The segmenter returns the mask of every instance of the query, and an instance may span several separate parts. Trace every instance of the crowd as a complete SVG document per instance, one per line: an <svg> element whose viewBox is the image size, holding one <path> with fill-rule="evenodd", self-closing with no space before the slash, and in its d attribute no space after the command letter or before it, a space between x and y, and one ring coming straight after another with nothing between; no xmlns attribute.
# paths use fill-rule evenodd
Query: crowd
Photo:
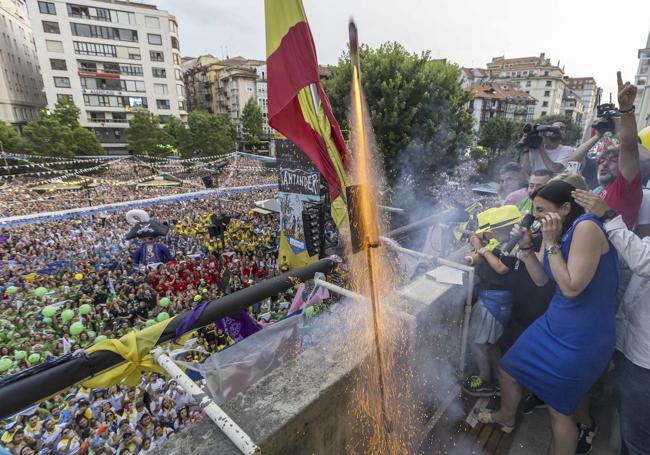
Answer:
<svg viewBox="0 0 650 455"><path fill-rule="evenodd" d="M93 175L78 174L44 179L28 176L12 179L10 183L0 188L0 217L5 217L115 203L197 191L206 189L202 177L209 176L223 188L277 183L277 176L272 168L266 168L260 162L250 158L238 157L229 159L227 166L217 171L209 168L210 163L200 163L188 165L147 163L133 159L110 161ZM38 189L42 184L80 181L81 178L92 184L79 190L67 190L63 189L45 190ZM180 186L137 186L145 181L161 175L166 175L181 182ZM72 198L70 191L74 192Z"/></svg>
<svg viewBox="0 0 650 455"><path fill-rule="evenodd" d="M475 372L462 383L465 393L476 396L501 395L498 409L479 409L475 415L479 422L497 424L506 434L514 430L519 408L527 415L539 408L548 408L553 436L552 455L584 454L590 451L598 430L590 397L602 388L604 374L613 377L615 400L620 421L621 453L639 455L650 452L650 433L647 423L650 412L648 388L650 373L650 308L648 304L650 249L647 243L650 225L650 191L644 189L649 179L648 166L650 135L646 130L640 138L634 115L635 86L624 82L618 74L619 115L613 132L596 126L593 137L575 149L562 143L567 125L558 121L539 146L527 146L527 136L522 137L520 161L506 164L501 170L499 185L501 204L478 213L467 262L475 266L480 280L469 328Z"/></svg>
<svg viewBox="0 0 650 455"><path fill-rule="evenodd" d="M105 213L88 217L11 227L0 231L0 377L90 346L105 339L118 337L134 329L138 330L195 307L200 303L249 286L278 273L277 252L277 215L262 215L252 210L255 201L274 197L275 191L257 191L220 198L212 197L146 208L152 219L170 225L168 234L155 242L167 246L173 259L163 264L139 264L133 259L141 241L125 241L125 235L132 226L127 223L124 212ZM199 408L173 381L167 381L155 374L143 375L138 387L114 387L107 390L75 388L53 397L4 423L0 454L4 448L12 454L40 453L63 454L89 453L124 454L147 453L180 429L203 416ZM185 360L200 361L206 354L222 350L236 341L226 329L213 325L196 333L196 349L186 354ZM286 316L294 291L290 290L250 308L249 317L261 326ZM220 237L210 232L212 217L218 211L231 217L223 236L225 249ZM254 180L236 183L259 184L260 176Z"/></svg>

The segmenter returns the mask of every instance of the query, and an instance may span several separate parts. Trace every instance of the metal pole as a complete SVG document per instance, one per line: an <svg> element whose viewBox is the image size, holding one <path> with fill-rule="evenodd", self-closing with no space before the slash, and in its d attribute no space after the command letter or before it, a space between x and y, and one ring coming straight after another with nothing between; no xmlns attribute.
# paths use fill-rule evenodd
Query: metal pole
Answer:
<svg viewBox="0 0 650 455"><path fill-rule="evenodd" d="M165 352L162 348L156 347L151 352L156 362L198 403L200 408L221 430L242 453L248 455L260 454L261 450L243 430L191 379L183 372Z"/></svg>
<svg viewBox="0 0 650 455"><path fill-rule="evenodd" d="M328 282L319 278L315 278L314 281L315 285L325 288L337 294L350 298L360 300L365 300L365 297L359 294L344 288L338 286Z"/></svg>

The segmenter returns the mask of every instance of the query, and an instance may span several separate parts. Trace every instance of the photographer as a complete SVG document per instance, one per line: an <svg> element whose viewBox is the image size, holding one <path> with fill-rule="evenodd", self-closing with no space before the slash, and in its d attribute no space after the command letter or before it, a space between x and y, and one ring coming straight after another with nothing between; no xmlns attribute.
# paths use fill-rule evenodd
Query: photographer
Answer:
<svg viewBox="0 0 650 455"><path fill-rule="evenodd" d="M561 172L574 154L574 148L560 144L566 135L566 125L562 122L554 122L552 128L547 130L543 124L540 128L540 133L535 132L531 134L537 134L541 133L543 138L543 143L536 147L531 147L527 142L531 133L525 133L519 144L526 144L522 149L522 166L529 173L542 169L547 169L555 173Z"/></svg>

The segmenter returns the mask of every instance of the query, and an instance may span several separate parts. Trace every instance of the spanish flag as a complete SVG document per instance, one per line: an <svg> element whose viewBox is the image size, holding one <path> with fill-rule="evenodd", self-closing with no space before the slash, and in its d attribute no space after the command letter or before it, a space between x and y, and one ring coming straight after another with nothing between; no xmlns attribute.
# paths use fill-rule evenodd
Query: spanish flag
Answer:
<svg viewBox="0 0 650 455"><path fill-rule="evenodd" d="M270 126L285 136L306 154L323 176L328 185L332 204L332 216L339 229L344 231L348 230L347 208L345 203L346 171L349 158L349 154L339 126L332 112L331 106L320 81L316 50L301 0L265 0L268 94L268 117Z"/></svg>

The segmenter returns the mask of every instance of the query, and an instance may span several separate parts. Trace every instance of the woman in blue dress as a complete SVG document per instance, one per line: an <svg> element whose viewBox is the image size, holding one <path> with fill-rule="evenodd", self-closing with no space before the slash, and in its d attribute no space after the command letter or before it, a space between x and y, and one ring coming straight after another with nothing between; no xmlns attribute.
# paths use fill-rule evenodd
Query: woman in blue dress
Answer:
<svg viewBox="0 0 650 455"><path fill-rule="evenodd" d="M548 404L553 434L553 455L574 455L578 439L578 431L573 415L579 403L606 368L614 351L615 341L615 301L618 282L618 266L616 252L607 239L601 221L593 215L587 215L571 196L574 187L563 181L552 181L533 194L534 214L542 224L543 250L536 254L532 249L531 234L519 227L515 228L523 237L520 243L520 257L534 282L540 287L550 279L557 283L556 292L546 312L528 328L506 354L500 363L501 407L498 411L481 410L476 418L483 423L496 423L506 432L513 431L516 412L524 387Z"/></svg>

